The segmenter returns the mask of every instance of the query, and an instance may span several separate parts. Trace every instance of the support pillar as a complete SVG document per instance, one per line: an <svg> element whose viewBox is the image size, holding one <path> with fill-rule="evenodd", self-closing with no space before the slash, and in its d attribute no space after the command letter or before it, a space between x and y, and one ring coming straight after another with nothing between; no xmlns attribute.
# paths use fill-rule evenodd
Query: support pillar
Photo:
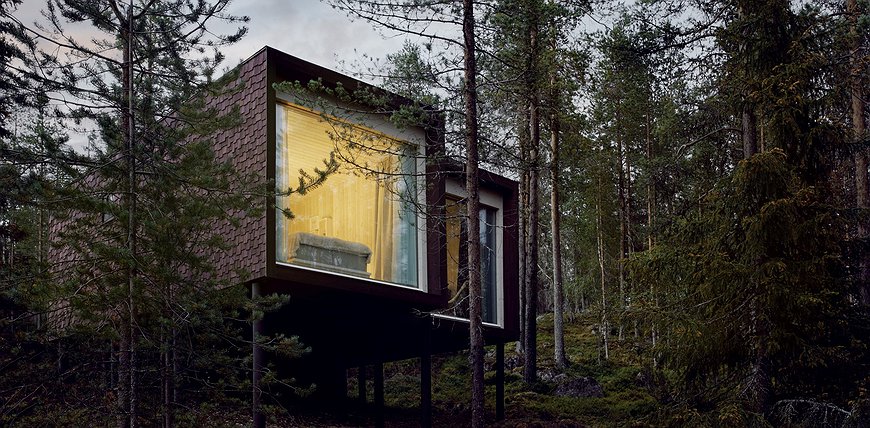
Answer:
<svg viewBox="0 0 870 428"><path fill-rule="evenodd" d="M252 324L252 398L253 428L265 428L265 417L261 409L261 381L264 364L264 352L258 340L262 336L264 329L264 322L262 318L260 319L255 319ZM251 297L254 301L261 296L260 284L256 283L251 283Z"/></svg>
<svg viewBox="0 0 870 428"><path fill-rule="evenodd" d="M427 318L424 322L422 337L422 350L420 358L420 371L421 375L420 386L421 390L420 394L421 398L421 427L428 428L432 426L432 385L431 362L431 333L429 319Z"/></svg>
<svg viewBox="0 0 870 428"><path fill-rule="evenodd" d="M504 343L499 342L496 345L496 421L503 421L505 416L504 395L504 381L505 377L504 368Z"/></svg>
<svg viewBox="0 0 870 428"><path fill-rule="evenodd" d="M375 426L379 428L384 427L384 377L383 362L377 362L374 367L374 393L375 415Z"/></svg>

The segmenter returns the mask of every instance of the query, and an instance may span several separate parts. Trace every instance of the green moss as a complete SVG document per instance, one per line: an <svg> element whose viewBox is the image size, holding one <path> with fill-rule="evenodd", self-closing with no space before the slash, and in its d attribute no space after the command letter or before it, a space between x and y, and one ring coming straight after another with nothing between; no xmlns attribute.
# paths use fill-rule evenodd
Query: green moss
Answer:
<svg viewBox="0 0 870 428"><path fill-rule="evenodd" d="M598 398L576 398L556 396L552 392L556 387L555 383L540 382L530 386L521 381L522 368L505 372L505 395L507 418L503 426L518 426L553 425L603 427L642 426L655 426L661 414L661 407L651 392L645 389L638 376L645 372L636 348L629 337L621 343L615 339L611 345L611 358L605 362L599 358L600 340L589 327L597 321L592 317L587 319L579 318L565 325L566 348L571 365L567 370L568 377L591 377L600 383L606 396ZM466 422L470 411L470 370L467 352L433 356L433 403L436 422L440 425ZM420 400L418 360L414 359L385 365L386 403L395 416L413 419ZM539 320L539 367L543 370L553 370L552 345L552 316L546 315ZM493 421L496 385L494 370L485 373L487 420ZM511 343L505 347L509 354L514 349Z"/></svg>

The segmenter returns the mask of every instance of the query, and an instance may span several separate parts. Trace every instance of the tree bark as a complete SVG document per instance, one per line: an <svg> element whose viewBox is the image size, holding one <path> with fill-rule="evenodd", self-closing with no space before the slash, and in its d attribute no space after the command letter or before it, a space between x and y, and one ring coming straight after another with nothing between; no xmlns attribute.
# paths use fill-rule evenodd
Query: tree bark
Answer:
<svg viewBox="0 0 870 428"><path fill-rule="evenodd" d="M552 153L551 166L551 179L552 183L551 202L551 224L553 271L554 352L555 363L558 368L564 370L567 366L567 359L565 354L564 341L563 311L564 305L563 276L562 267L561 226L559 192L560 188L559 183L559 131L558 104L554 88L553 107L551 114L551 149Z"/></svg>
<svg viewBox="0 0 870 428"><path fill-rule="evenodd" d="M605 255L603 237L602 223L601 194L601 178L599 175L598 182L598 194L596 202L596 226L597 248L600 273L601 301L601 332L603 344L603 351L605 360L609 359L609 349L608 342L609 328L607 314L606 283L605 268Z"/></svg>
<svg viewBox="0 0 870 428"><path fill-rule="evenodd" d="M127 174L127 194L125 199L128 216L126 244L128 253L126 304L126 312L122 316L121 346L119 358L119 387L118 400L123 414L118 424L123 427L136 428L137 399L135 339L135 302L134 295L137 272L135 261L137 248L136 217L136 149L134 141L133 70L133 9L131 1L126 18L119 16L119 20L122 24L121 37L124 42L123 51L122 88L125 106L121 110Z"/></svg>
<svg viewBox="0 0 870 428"><path fill-rule="evenodd" d="M619 209L618 214L620 235L619 248L618 280L620 305L624 308L626 300L625 287L624 266L623 262L627 251L627 219L628 213L626 195L625 162L626 157L624 143L623 145L621 107L618 103L616 109L616 115L617 133L616 137L617 143L617 157L618 191Z"/></svg>
<svg viewBox="0 0 870 428"><path fill-rule="evenodd" d="M756 115L750 105L744 105L742 112L742 124L743 146L744 158L748 158L758 153L757 133L756 131L757 125Z"/></svg>
<svg viewBox="0 0 870 428"><path fill-rule="evenodd" d="M866 124L864 104L864 88L861 75L864 61L860 54L861 42L861 37L857 29L857 20L861 13L857 0L846 0L846 7L849 23L851 44L850 49L850 92L854 143L858 144L854 153L856 207L864 213L870 206L870 198L868 180L868 172L867 151L863 146L866 136ZM866 255L862 253L860 257L859 268L859 298L862 304L870 306L870 263L868 263ZM866 220L862 214L858 223L858 239L866 239L868 232L868 226Z"/></svg>
<svg viewBox="0 0 870 428"><path fill-rule="evenodd" d="M647 168L647 177L648 175L647 185L647 249L652 249L654 244L655 201L656 194L654 177L656 172L652 170L653 154L653 142L651 136L651 126L649 114L647 112L645 123L645 129Z"/></svg>
<svg viewBox="0 0 870 428"><path fill-rule="evenodd" d="M539 134L538 104L532 95L533 100L530 104L531 116L531 143L529 151L531 162L529 177L529 188L528 249L526 270L525 299L526 304L524 340L525 346L523 378L526 383L536 382L537 374L536 362L537 356L536 342L538 293L538 282L539 278L538 271L539 254L538 250L539 194L538 152Z"/></svg>
<svg viewBox="0 0 870 428"><path fill-rule="evenodd" d="M742 132L743 152L744 160L758 153L757 128L757 120L755 112L752 105L749 100L748 89L744 88L741 112ZM743 39L740 44L739 51L742 57L743 65L747 75L749 74L749 68L747 64L748 48L748 40L750 40L751 34L750 26L746 26L746 28L743 32ZM742 21L746 19L748 13L745 4L738 4L738 18Z"/></svg>
<svg viewBox="0 0 870 428"><path fill-rule="evenodd" d="M653 142L651 136L651 130L650 115L648 111L645 122L647 168L650 170L646 172L648 177L647 184L647 250L652 250L654 246L655 200L655 174L651 167L653 160ZM657 329L655 320L653 320L650 329L651 347L653 351L653 355L652 359L653 367L657 367L657 359L655 355L655 351L657 339ZM657 311L658 302L655 294L655 290L651 283L650 290L650 301L653 305L655 311Z"/></svg>
<svg viewBox="0 0 870 428"><path fill-rule="evenodd" d="M480 224L479 215L480 209L478 171L478 136L475 35L474 0L463 0L464 69L465 85L464 91L465 113L465 134L467 158L466 175L468 243L469 296L470 364L472 368L472 427L482 427L484 423L484 341L482 329L482 299L480 257Z"/></svg>
<svg viewBox="0 0 870 428"><path fill-rule="evenodd" d="M539 191L539 168L540 118L539 113L540 103L537 83L538 73L537 61L538 39L538 26L536 10L532 10L529 27L529 40L530 54L527 81L530 99L529 106L530 129L529 154L529 207L528 232L527 277L525 298L527 309L524 335L525 339L525 346L523 379L528 384L534 383L537 379L537 367L536 363L537 355L536 343L538 291L538 251Z"/></svg>
<svg viewBox="0 0 870 428"><path fill-rule="evenodd" d="M519 204L518 230L519 266L519 289L520 325L520 338L518 342L519 350L525 355L525 338L527 305L525 299L525 290L527 282L529 249L528 248L528 180L529 166L524 156L528 149L528 133L529 127L528 112L527 105L523 101L519 113L519 136L521 175L519 186L520 199Z"/></svg>
<svg viewBox="0 0 870 428"><path fill-rule="evenodd" d="M861 44L861 35L859 35L857 28L857 21L861 12L858 5L857 0L846 0L850 31L851 44L850 49L850 94L854 137L857 142L863 141L864 135L866 131L866 121L865 117L863 96L864 88L862 84L862 78L861 74L864 61L860 54ZM857 195L858 200L866 204L870 195L866 194L867 188L867 184L866 180L867 172L866 169L863 173L866 182L856 184L862 186L865 192ZM863 151L857 151L863 154Z"/></svg>

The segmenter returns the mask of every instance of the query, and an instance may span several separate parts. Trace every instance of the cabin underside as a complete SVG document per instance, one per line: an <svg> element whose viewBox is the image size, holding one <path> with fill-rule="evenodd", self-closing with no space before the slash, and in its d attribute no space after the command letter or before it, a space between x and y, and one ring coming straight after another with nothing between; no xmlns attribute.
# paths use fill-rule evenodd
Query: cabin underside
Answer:
<svg viewBox="0 0 870 428"><path fill-rule="evenodd" d="M331 403L347 398L347 371L352 368L371 367L375 377L375 409L382 408L383 387L382 368L386 362L415 358L420 358L421 378L421 423L425 425L431 410L431 355L469 349L469 323L464 320L444 317L434 313L435 308L407 301L326 288L292 288L286 284L270 283L257 289L258 295L285 294L290 298L280 309L266 314L256 327L260 334L295 336L312 351L300 358L288 359L261 353L261 361L255 361L255 367L268 365L276 369L279 376L293 378L298 386L316 385L312 400L327 400ZM485 345L498 345L503 357L503 344L518 338L497 326L484 325ZM255 360L258 352L255 348ZM380 374L380 392L378 387Z"/></svg>

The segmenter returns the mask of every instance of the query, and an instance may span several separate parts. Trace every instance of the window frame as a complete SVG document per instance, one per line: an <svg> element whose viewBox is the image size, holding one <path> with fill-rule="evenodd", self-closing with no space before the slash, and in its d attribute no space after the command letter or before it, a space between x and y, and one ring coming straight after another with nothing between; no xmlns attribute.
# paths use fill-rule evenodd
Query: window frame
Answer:
<svg viewBox="0 0 870 428"><path fill-rule="evenodd" d="M417 274L417 286L410 285L370 278L365 278L352 275L285 262L278 259L279 230L283 228L282 222L286 220L278 207L277 198L275 209L275 224L272 231L275 235L274 249L275 253L274 264L277 266L314 272L353 280L372 285L386 285L426 293L431 293L428 278L428 240L426 211L418 208L425 207L427 194L426 166L427 147L425 130L413 127L402 130L394 125L382 114L363 112L357 107L346 106L339 101L329 100L332 106L353 113L346 119L331 117L335 120L343 122L367 132L407 144L415 148L415 193L416 232ZM281 156L281 148L283 143L279 137L282 132L285 107L320 116L326 113L304 106L298 98L286 93L276 92L274 105L275 111L275 126L272 134L275 139L275 179L276 191L279 181L279 160Z"/></svg>
<svg viewBox="0 0 870 428"><path fill-rule="evenodd" d="M482 207L490 208L495 210L496 246L495 250L496 270L495 290L496 294L496 323L482 321L483 326L493 327L504 329L505 325L505 299L504 238L504 197L496 192L481 186L479 190L480 203ZM461 199L466 199L468 194L464 186L454 179L449 178L445 180L445 200L451 196ZM431 314L439 318L464 322L470 321L466 318L436 313ZM447 279L445 276L443 284L446 290Z"/></svg>

